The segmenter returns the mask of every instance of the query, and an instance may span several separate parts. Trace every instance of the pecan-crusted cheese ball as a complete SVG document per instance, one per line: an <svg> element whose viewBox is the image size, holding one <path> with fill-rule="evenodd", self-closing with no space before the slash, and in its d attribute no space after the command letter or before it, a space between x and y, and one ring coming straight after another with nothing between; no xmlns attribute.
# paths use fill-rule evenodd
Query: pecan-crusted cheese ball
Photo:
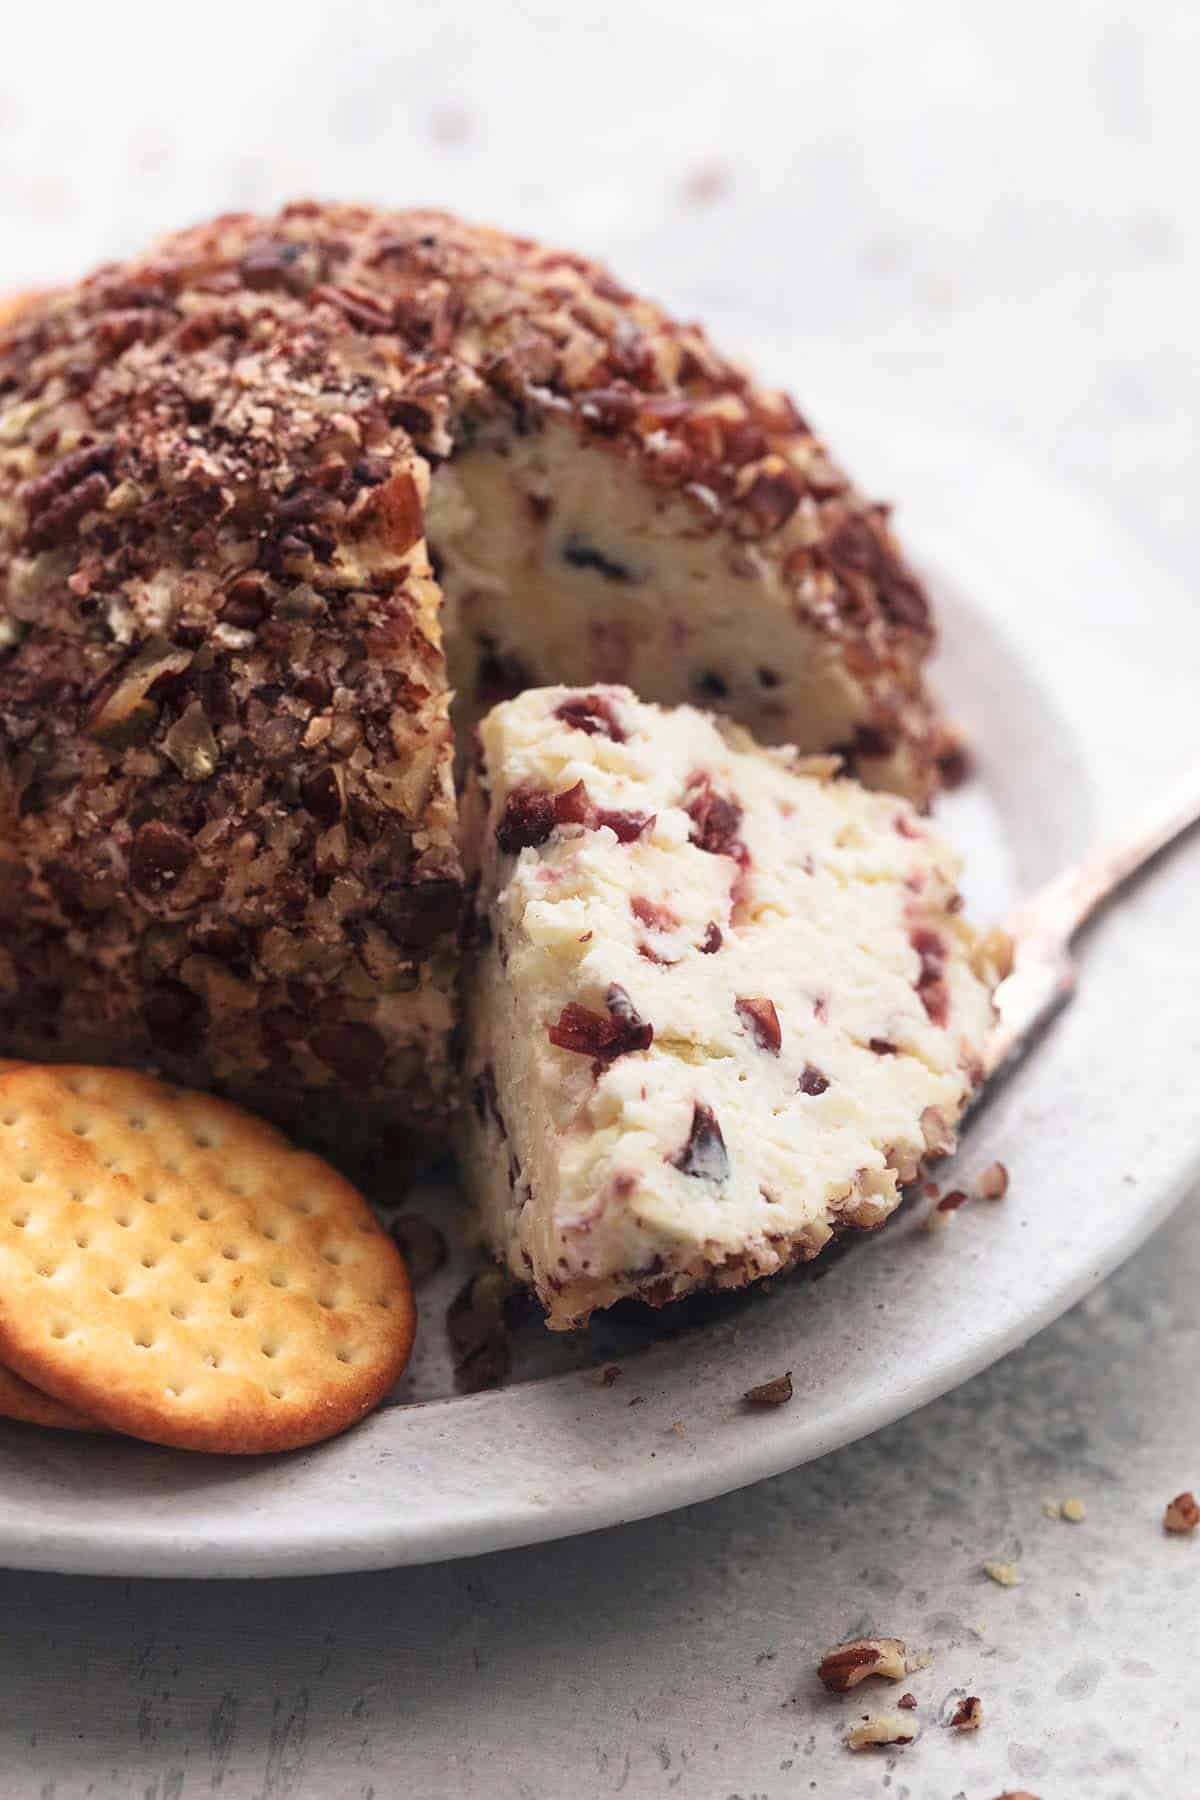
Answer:
<svg viewBox="0 0 1200 1800"><path fill-rule="evenodd" d="M979 1079L997 970L958 908L957 860L904 799L868 792L825 760L759 749L745 732L692 709L657 709L619 687L530 691L485 718L469 816L482 859L476 966L468 984L466 1168L489 1242L515 1275L534 1286L552 1328L569 1328L624 1295L662 1304L701 1285L736 1286L816 1255L839 1228L880 1225L928 1156L951 1148L956 1124Z"/></svg>
<svg viewBox="0 0 1200 1800"><path fill-rule="evenodd" d="M430 361L392 333L382 340L332 279L350 251L342 236L383 234L365 215L297 212L272 227L225 220L21 310L0 337L0 1050L35 1057L150 1063L187 1082L217 1085L276 1114L314 1121L325 1102L423 1125L448 1112L460 875L439 600L422 535L430 465L412 442L409 391L429 379Z"/></svg>
<svg viewBox="0 0 1200 1800"><path fill-rule="evenodd" d="M439 215L298 204L269 219L233 215L182 233L61 293L29 295L0 322L0 1050L143 1061L294 1115L323 1093L423 1121L445 1110L458 866L449 775L448 686L459 686L465 722L506 683L622 676L664 700L701 695L772 737L846 750L870 781L928 797L943 740L919 680L931 633L924 595L891 542L884 511L855 495L786 399L759 391L692 326L677 325L584 260ZM438 613L444 595L449 681Z"/></svg>

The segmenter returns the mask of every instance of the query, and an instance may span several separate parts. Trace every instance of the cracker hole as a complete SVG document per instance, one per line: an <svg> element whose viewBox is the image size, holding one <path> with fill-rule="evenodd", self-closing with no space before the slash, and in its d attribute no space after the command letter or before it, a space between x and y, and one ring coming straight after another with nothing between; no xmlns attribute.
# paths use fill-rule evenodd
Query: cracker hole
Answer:
<svg viewBox="0 0 1200 1800"><path fill-rule="evenodd" d="M284 1399L284 1389L272 1385L268 1390L271 1398L278 1400Z"/></svg>
<svg viewBox="0 0 1200 1800"><path fill-rule="evenodd" d="M159 1259L157 1255L150 1253L145 1253L141 1259L141 1266L145 1269L155 1269L158 1265Z"/></svg>
<svg viewBox="0 0 1200 1800"><path fill-rule="evenodd" d="M387 1294L381 1294L376 1303L379 1308L386 1310L390 1310L394 1304L391 1296Z"/></svg>
<svg viewBox="0 0 1200 1800"><path fill-rule="evenodd" d="M19 1122L20 1116L19 1112L10 1112L4 1114L2 1122L6 1126L13 1126Z"/></svg>
<svg viewBox="0 0 1200 1800"><path fill-rule="evenodd" d="M84 1080L80 1077L74 1077L66 1080L64 1084L69 1092L73 1093L77 1096L81 1096L84 1092Z"/></svg>
<svg viewBox="0 0 1200 1800"><path fill-rule="evenodd" d="M169 1384L164 1389L165 1394L172 1399L177 1399L183 1396L184 1388Z"/></svg>
<svg viewBox="0 0 1200 1800"><path fill-rule="evenodd" d="M133 1342L136 1347L144 1349L152 1348L154 1341L153 1335L146 1333L142 1333L134 1337Z"/></svg>
<svg viewBox="0 0 1200 1800"><path fill-rule="evenodd" d="M122 1296L125 1290L125 1283L118 1278L117 1280L108 1284L108 1292L115 1296Z"/></svg>
<svg viewBox="0 0 1200 1800"><path fill-rule="evenodd" d="M115 1214L115 1221L118 1226L124 1229L130 1229L132 1222L131 1216L127 1213Z"/></svg>
<svg viewBox="0 0 1200 1800"><path fill-rule="evenodd" d="M72 1123L71 1128L73 1134L81 1137L89 1135L90 1125L87 1120L77 1120Z"/></svg>
<svg viewBox="0 0 1200 1800"><path fill-rule="evenodd" d="M81 1249L87 1249L90 1245L91 1239L89 1234L82 1232L75 1235L75 1241L77 1247Z"/></svg>
<svg viewBox="0 0 1200 1800"><path fill-rule="evenodd" d="M249 1310L248 1303L243 1299L238 1299L231 1303L230 1310L231 1316L237 1319L244 1319L248 1314Z"/></svg>
<svg viewBox="0 0 1200 1800"><path fill-rule="evenodd" d="M53 1339L60 1341L66 1339L69 1334L70 1327L67 1321L57 1320L51 1325L50 1334Z"/></svg>
<svg viewBox="0 0 1200 1800"><path fill-rule="evenodd" d="M34 1183L38 1177L38 1171L27 1167L19 1170L19 1178L23 1183L30 1184Z"/></svg>
<svg viewBox="0 0 1200 1800"><path fill-rule="evenodd" d="M136 1114L128 1114L127 1121L131 1128L135 1130L142 1131L146 1130L146 1121L143 1115Z"/></svg>
<svg viewBox="0 0 1200 1800"><path fill-rule="evenodd" d="M207 1270L199 1270L195 1272L194 1278L198 1283L207 1284L211 1282L212 1278L212 1269Z"/></svg>
<svg viewBox="0 0 1200 1800"><path fill-rule="evenodd" d="M211 1206L206 1204L198 1208L195 1216L200 1220L204 1222L210 1222L214 1216Z"/></svg>
<svg viewBox="0 0 1200 1800"><path fill-rule="evenodd" d="M177 1228L171 1231L170 1236L171 1242L178 1245L186 1242L186 1234Z"/></svg>
<svg viewBox="0 0 1200 1800"><path fill-rule="evenodd" d="M28 1223L30 1214L27 1209L12 1213L10 1216L10 1223L15 1227L19 1229L24 1229Z"/></svg>
<svg viewBox="0 0 1200 1800"><path fill-rule="evenodd" d="M330 1294L326 1293L318 1296L318 1304L323 1308L327 1310L331 1310L335 1308L336 1302L335 1297Z"/></svg>
<svg viewBox="0 0 1200 1800"><path fill-rule="evenodd" d="M328 1263L334 1266L340 1266L343 1260L340 1249L332 1248L322 1252L323 1259Z"/></svg>
<svg viewBox="0 0 1200 1800"><path fill-rule="evenodd" d="M214 1368L221 1368L223 1359L221 1352L216 1349L210 1349L205 1354L203 1358L204 1365Z"/></svg>
<svg viewBox="0 0 1200 1800"><path fill-rule="evenodd" d="M216 1141L212 1136L204 1132L196 1132L193 1136L193 1142L196 1147L203 1149L207 1149L215 1147Z"/></svg>
<svg viewBox="0 0 1200 1800"><path fill-rule="evenodd" d="M36 1273L43 1278L51 1278L56 1274L58 1265L47 1261L41 1261L36 1266Z"/></svg>
<svg viewBox="0 0 1200 1800"><path fill-rule="evenodd" d="M272 1225L268 1225L263 1228L262 1234L265 1239L272 1242L278 1241L279 1234L276 1228Z"/></svg>
<svg viewBox="0 0 1200 1800"><path fill-rule="evenodd" d="M288 1288L289 1280L286 1272L279 1269L274 1269L269 1276L270 1284L274 1287L282 1289Z"/></svg>
<svg viewBox="0 0 1200 1800"><path fill-rule="evenodd" d="M341 1364L347 1365L352 1363L354 1359L354 1353L345 1347L336 1351L336 1360Z"/></svg>
<svg viewBox="0 0 1200 1800"><path fill-rule="evenodd" d="M190 1310L185 1304L178 1302L174 1302L169 1309L170 1315L177 1320L182 1321L186 1320L190 1315Z"/></svg>
<svg viewBox="0 0 1200 1800"><path fill-rule="evenodd" d="M260 1344L261 1353L265 1358L272 1359L278 1355L279 1345L271 1340L266 1340Z"/></svg>
<svg viewBox="0 0 1200 1800"><path fill-rule="evenodd" d="M158 1204L158 1194L154 1191L148 1190L143 1192L142 1198L145 1203L150 1205L154 1205Z"/></svg>
<svg viewBox="0 0 1200 1800"><path fill-rule="evenodd" d="M222 1250L222 1255L225 1260L236 1261L240 1259L240 1252L237 1246L233 1244L226 1244Z"/></svg>

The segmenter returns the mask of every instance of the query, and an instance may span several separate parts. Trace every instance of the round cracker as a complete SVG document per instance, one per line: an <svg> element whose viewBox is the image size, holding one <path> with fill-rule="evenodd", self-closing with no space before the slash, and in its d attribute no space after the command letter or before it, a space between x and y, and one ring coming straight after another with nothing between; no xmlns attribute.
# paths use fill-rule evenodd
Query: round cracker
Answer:
<svg viewBox="0 0 1200 1800"><path fill-rule="evenodd" d="M100 1433L106 1430L103 1426L38 1390L11 1370L0 1365L0 1416L14 1421L67 1431Z"/></svg>
<svg viewBox="0 0 1200 1800"><path fill-rule="evenodd" d="M119 1431L162 1444L214 1452L252 1453L293 1448L330 1436L358 1420L384 1396L407 1363L416 1327L406 1265L358 1192L321 1159L296 1150L271 1127L210 1096L179 1090L133 1071L69 1066L25 1066L0 1076L0 1359L47 1394Z"/></svg>

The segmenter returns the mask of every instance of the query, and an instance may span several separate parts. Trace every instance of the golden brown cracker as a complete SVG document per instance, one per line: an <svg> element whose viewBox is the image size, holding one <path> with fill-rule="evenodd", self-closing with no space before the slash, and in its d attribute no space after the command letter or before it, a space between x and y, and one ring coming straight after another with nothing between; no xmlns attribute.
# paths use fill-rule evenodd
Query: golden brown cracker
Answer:
<svg viewBox="0 0 1200 1800"><path fill-rule="evenodd" d="M0 1417L50 1428L78 1432L103 1432L106 1428L45 1394L0 1364Z"/></svg>
<svg viewBox="0 0 1200 1800"><path fill-rule="evenodd" d="M119 1431L164 1444L217 1452L249 1453L297 1447L334 1434L361 1417L384 1396L408 1361L416 1317L404 1262L358 1192L322 1160L294 1149L278 1132L224 1102L123 1069L26 1066L0 1075L0 1359L47 1394Z"/></svg>

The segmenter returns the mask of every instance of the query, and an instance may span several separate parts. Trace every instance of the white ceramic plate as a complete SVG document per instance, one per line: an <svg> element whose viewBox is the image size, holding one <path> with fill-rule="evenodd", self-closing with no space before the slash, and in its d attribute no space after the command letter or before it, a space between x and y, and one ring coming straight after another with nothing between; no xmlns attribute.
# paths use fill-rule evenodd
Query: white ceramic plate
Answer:
<svg viewBox="0 0 1200 1800"><path fill-rule="evenodd" d="M949 1183L1001 1157L1013 1174L1003 1205L971 1204L935 1235L910 1211L851 1251L649 1347L630 1348L638 1328L604 1325L596 1337L563 1344L533 1326L519 1334L517 1380L499 1392L450 1398L442 1324L446 1286L424 1298L420 1351L393 1405L341 1440L281 1459L212 1459L9 1426L0 1431L0 1562L10 1566L117 1575L276 1575L359 1569L460 1555L579 1532L695 1502L818 1456L911 1411L1018 1345L1098 1282L1164 1217L1200 1168L1194 1072L1200 1041L1200 956L1192 923L1200 857L1186 845L1093 931L1077 1002L972 1122ZM979 748L979 775L941 815L972 856L969 897L978 918L992 916L1081 848L1097 822L1134 806L1140 784L1164 778L1200 740L1194 724L1200 625L1198 608L1081 502L994 453L864 417L859 431L839 408L838 444L874 491L904 494L904 533L932 576L946 639L939 680ZM796 1398L778 1411L750 1412L740 1402L745 1389L790 1368ZM593 1366L615 1356L622 1378L602 1386Z"/></svg>

